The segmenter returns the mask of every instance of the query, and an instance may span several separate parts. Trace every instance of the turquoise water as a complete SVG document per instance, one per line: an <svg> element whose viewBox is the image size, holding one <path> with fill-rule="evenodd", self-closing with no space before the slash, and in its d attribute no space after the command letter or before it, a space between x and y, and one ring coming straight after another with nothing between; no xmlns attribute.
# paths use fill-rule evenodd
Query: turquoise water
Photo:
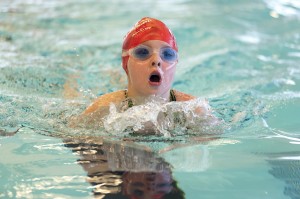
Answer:
<svg viewBox="0 0 300 199"><path fill-rule="evenodd" d="M128 188L127 180L135 175L142 178L152 173L174 179L171 185L157 184L156 190L171 187L173 191L165 198L262 198L295 199L300 197L299 179L300 157L300 112L300 4L298 0L232 1L219 0L209 1L184 0L168 1L124 1L114 0L108 3L103 1L33 1L1 0L0 6L0 198L114 198L121 198L121 192ZM202 98L208 98L216 116L225 121L226 127L222 135L203 135L203 128L197 135L184 135L178 130L173 137L151 136L129 136L115 131L113 137L103 139L104 135L111 136L104 129L71 128L66 124L71 117L80 113L99 95L126 87L126 77L120 66L120 56L122 39L131 26L143 16L149 16L161 19L174 31L179 47L180 59L174 84L174 88ZM123 136L135 142L123 142Z"/></svg>

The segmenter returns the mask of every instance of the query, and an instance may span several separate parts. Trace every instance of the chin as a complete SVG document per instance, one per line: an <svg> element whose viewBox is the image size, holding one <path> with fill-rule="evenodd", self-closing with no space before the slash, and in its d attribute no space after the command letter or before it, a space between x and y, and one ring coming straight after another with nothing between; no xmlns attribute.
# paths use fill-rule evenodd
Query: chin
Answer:
<svg viewBox="0 0 300 199"><path fill-rule="evenodd" d="M155 96L164 98L164 95L169 91L167 90L163 89L165 90L159 89L153 89L150 93L149 91L149 96L152 95L152 96L155 95Z"/></svg>

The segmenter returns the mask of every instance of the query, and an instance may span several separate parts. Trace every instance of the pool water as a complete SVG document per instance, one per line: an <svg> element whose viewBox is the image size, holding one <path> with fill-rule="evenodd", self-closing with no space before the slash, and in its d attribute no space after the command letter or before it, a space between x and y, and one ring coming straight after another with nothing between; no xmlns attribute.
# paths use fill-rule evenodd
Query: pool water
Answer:
<svg viewBox="0 0 300 199"><path fill-rule="evenodd" d="M1 0L0 5L0 193L0 198L126 198L125 195L133 194L138 198L146 198L148 193L155 198L252 198L295 199L300 198L300 66L300 2L296 0L268 0L228 1L222 0L206 1L202 0L128 1L113 0L109 2L90 0L86 1L72 0L59 1ZM108 123L109 130L101 125L92 129L84 127L72 128L67 124L70 118L80 114L98 95L126 88L126 76L121 67L121 47L123 37L136 21L145 16L159 18L167 24L175 34L179 48L179 62L173 88L197 96L201 100L207 97L216 116L224 121L223 133L216 133L208 126L198 125L198 131L190 133L178 128L170 134L148 136L126 134ZM113 122L122 129L128 115L120 115L121 122ZM170 108L178 106L171 103Z"/></svg>

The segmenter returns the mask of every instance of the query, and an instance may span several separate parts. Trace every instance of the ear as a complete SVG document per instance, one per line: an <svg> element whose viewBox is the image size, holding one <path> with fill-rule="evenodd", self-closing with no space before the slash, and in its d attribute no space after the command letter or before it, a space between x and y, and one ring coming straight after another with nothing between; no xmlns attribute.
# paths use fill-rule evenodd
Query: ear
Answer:
<svg viewBox="0 0 300 199"><path fill-rule="evenodd" d="M128 77L128 70L127 65L124 67L123 68L127 75Z"/></svg>
<svg viewBox="0 0 300 199"><path fill-rule="evenodd" d="M128 68L127 68L129 56L124 56L126 57L122 57L122 66L128 76Z"/></svg>

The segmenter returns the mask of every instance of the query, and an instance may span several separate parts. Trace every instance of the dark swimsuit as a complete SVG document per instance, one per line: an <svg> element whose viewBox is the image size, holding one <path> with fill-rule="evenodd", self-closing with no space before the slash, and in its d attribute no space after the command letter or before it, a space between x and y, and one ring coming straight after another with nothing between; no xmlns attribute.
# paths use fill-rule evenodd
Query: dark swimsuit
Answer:
<svg viewBox="0 0 300 199"><path fill-rule="evenodd" d="M129 99L127 100L128 102L128 108L133 107L133 105L134 105L132 100L129 98L128 97L127 90L124 90L125 95L125 99ZM171 102L176 101L176 98L175 93L173 89L171 89L170 92L170 97L169 101Z"/></svg>

